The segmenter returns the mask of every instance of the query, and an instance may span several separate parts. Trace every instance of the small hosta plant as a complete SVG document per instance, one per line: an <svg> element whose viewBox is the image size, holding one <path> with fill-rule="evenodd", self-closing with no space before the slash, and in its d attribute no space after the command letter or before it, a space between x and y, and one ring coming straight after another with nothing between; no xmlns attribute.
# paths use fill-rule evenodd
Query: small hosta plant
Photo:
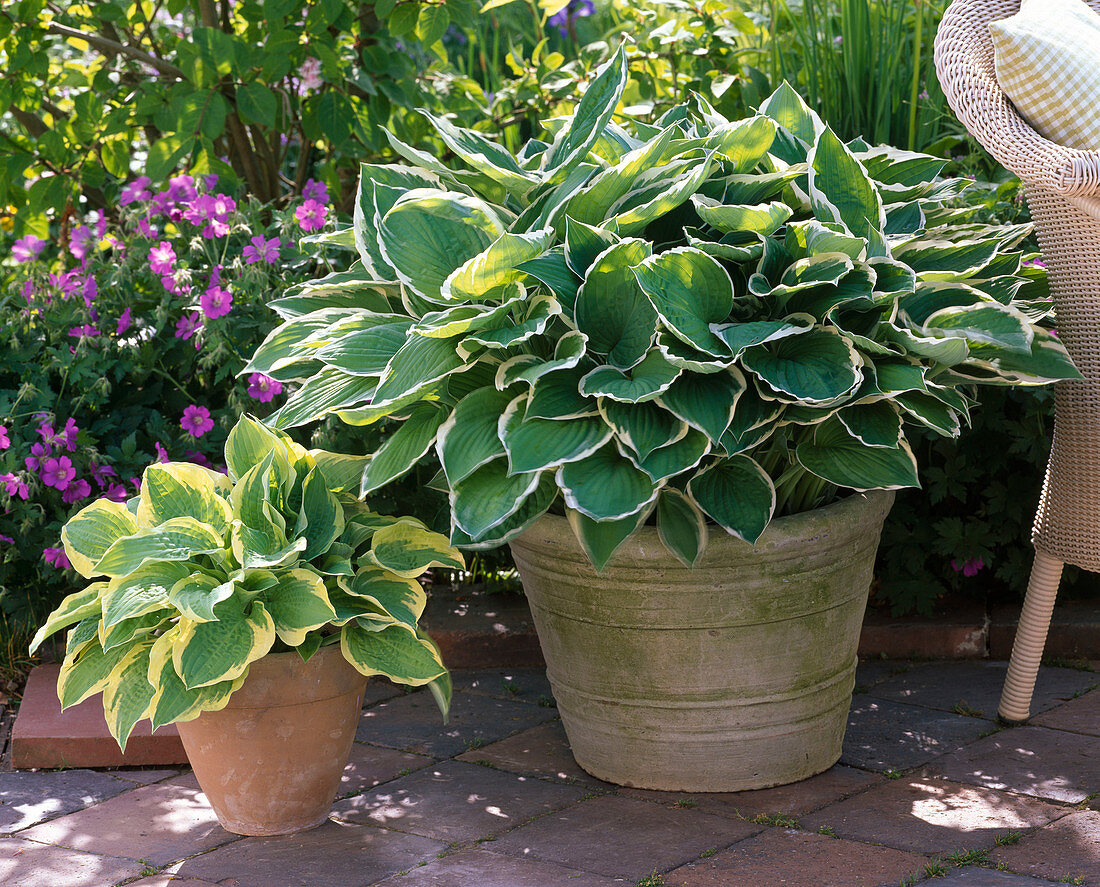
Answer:
<svg viewBox="0 0 1100 887"><path fill-rule="evenodd" d="M698 560L711 525L754 543L774 516L815 508L851 491L916 486L918 472L904 430L915 423L952 437L967 419L973 383L1036 384L1078 376L1057 338L1036 324L1051 310L1040 269L1025 266L1015 247L1030 228L986 225L950 202L969 182L937 179L943 160L841 140L784 84L750 120L728 121L698 96L647 126L614 116L627 79L622 49L589 87L572 116L546 121L546 137L529 142L514 156L484 136L427 115L463 168L456 170L393 139L393 148L413 165L363 165L352 232L360 261L347 272L316 281L273 303L285 320L259 348L248 369L300 383L272 421L290 427L334 413L347 423L400 422L364 469L361 494L379 490L429 454L442 466L436 482L450 493L452 543L475 547L507 542L550 508L564 511L597 567L651 515L668 549L688 564Z"/></svg>
<svg viewBox="0 0 1100 887"><path fill-rule="evenodd" d="M107 723L123 750L135 722L148 717L154 726L193 719L204 711L221 709L245 680L251 663L273 652L295 650L307 661L323 644L339 644L346 660L364 675L382 674L403 685L429 685L446 716L451 684L437 647L417 626L427 598L417 578L431 566L462 569L463 557L443 538L412 518L383 517L335 495L351 483L357 484L364 460L307 450L246 416L231 430L224 451L229 476L189 463L154 464L145 469L140 495L124 503L97 499L67 522L61 535L72 567L93 583L69 597L51 614L34 639L31 650L56 631L70 626L57 691L64 708L102 690Z"/></svg>

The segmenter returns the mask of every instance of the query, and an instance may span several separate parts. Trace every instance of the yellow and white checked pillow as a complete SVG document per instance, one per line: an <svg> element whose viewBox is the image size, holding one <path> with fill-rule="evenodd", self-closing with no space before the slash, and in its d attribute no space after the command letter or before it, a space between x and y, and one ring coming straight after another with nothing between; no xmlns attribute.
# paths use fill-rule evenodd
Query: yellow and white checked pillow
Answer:
<svg viewBox="0 0 1100 887"><path fill-rule="evenodd" d="M1082 0L1022 0L1020 11L1011 17L989 24L994 46L996 76L1000 85L1024 118L1044 137L1060 145L1083 150L1100 150L1100 17Z"/></svg>

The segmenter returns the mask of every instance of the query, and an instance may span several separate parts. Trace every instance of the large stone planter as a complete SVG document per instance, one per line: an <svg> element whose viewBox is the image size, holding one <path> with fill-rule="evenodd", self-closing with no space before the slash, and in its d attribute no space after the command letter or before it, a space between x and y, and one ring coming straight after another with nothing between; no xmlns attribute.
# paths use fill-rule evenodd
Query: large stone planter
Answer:
<svg viewBox="0 0 1100 887"><path fill-rule="evenodd" d="M576 760L588 772L609 782L642 788L698 792L755 789L793 782L826 770L839 759L854 683L857 645L882 524L894 498L892 491L853 495L826 508L773 521L754 547L713 528L705 555L694 569L685 568L664 549L654 528L645 527L620 548L603 574L596 574L564 518L546 515L510 544L531 607L557 703Z"/></svg>
<svg viewBox="0 0 1100 887"><path fill-rule="evenodd" d="M338 645L323 646L307 663L295 652L270 655L251 664L247 679L222 710L205 712L194 720L178 724L179 733L199 783L224 829L242 835L277 835L305 830L322 824L328 817L352 745L361 710L366 678L346 662Z"/></svg>

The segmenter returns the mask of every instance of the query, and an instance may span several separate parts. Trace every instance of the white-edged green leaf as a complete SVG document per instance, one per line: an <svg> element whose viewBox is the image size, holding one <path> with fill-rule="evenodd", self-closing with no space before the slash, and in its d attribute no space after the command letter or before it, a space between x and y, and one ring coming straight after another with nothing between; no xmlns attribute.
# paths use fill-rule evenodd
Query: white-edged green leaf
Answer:
<svg viewBox="0 0 1100 887"><path fill-rule="evenodd" d="M869 447L879 447L896 448L901 438L902 422L900 413L886 400L848 406L837 413L839 419L849 433Z"/></svg>
<svg viewBox="0 0 1100 887"><path fill-rule="evenodd" d="M776 131L774 121L765 116L758 115L747 119L723 123L712 128L706 138L705 149L714 151L716 155L732 165L732 172L736 174L746 173L758 165L768 152L773 143Z"/></svg>
<svg viewBox="0 0 1100 887"><path fill-rule="evenodd" d="M804 438L796 447L796 459L807 471L831 483L859 491L875 489L896 489L919 486L916 461L906 441L900 440L898 448L869 447L849 433L839 419L833 418L816 427L813 436Z"/></svg>
<svg viewBox="0 0 1100 887"><path fill-rule="evenodd" d="M728 273L716 259L693 247L680 247L649 257L632 269L641 289L645 293L664 326L688 345L712 356L727 356L728 350L723 341L711 332L710 325L724 322L728 319L733 303L733 285Z"/></svg>
<svg viewBox="0 0 1100 887"><path fill-rule="evenodd" d="M342 372L330 366L325 366L290 395L286 403L274 414L268 418L267 422L279 428L295 427L322 418L331 413L361 404L369 400L375 389L375 380L371 377L356 376Z"/></svg>
<svg viewBox="0 0 1100 887"><path fill-rule="evenodd" d="M638 465L654 482L658 483L696 467L711 450L711 442L707 439L707 435L690 427L685 436L667 446L656 449L645 459L638 461Z"/></svg>
<svg viewBox="0 0 1100 887"><path fill-rule="evenodd" d="M567 505L595 520L617 520L637 513L655 498L658 490L651 478L618 452L617 448L609 444L582 460L565 464L556 472L556 481L564 496Z"/></svg>
<svg viewBox="0 0 1100 887"><path fill-rule="evenodd" d="M709 374L683 374L656 400L659 404L690 425L706 433L712 441L718 441L732 420L737 400L746 388L746 382L742 373L734 367L725 372Z"/></svg>
<svg viewBox="0 0 1100 887"><path fill-rule="evenodd" d="M407 473L435 442L439 428L448 419L446 411L433 404L424 403L416 405L409 416L378 450L364 469L359 494L362 497Z"/></svg>
<svg viewBox="0 0 1100 887"><path fill-rule="evenodd" d="M534 491L539 481L539 472L511 474L506 460L496 459L480 467L463 480L453 486L450 499L453 518L458 525L476 541L517 511L527 497Z"/></svg>
<svg viewBox="0 0 1100 887"><path fill-rule="evenodd" d="M975 344L992 345L1005 350L1029 356L1034 335L1027 318L1011 307L990 302L965 306L946 307L936 311L927 318L923 324L926 329L936 330L947 336L957 336Z"/></svg>
<svg viewBox="0 0 1100 887"><path fill-rule="evenodd" d="M726 345L733 354L734 359L739 359L748 348L794 335L799 335L813 329L812 318L791 317L781 321L753 321L714 325L712 330Z"/></svg>
<svg viewBox="0 0 1100 887"><path fill-rule="evenodd" d="M813 144L826 127L820 118L805 102L797 92L787 81L783 81L780 85L760 106L760 113L772 119L808 146Z"/></svg>
<svg viewBox="0 0 1100 887"><path fill-rule="evenodd" d="M606 397L626 403L637 403L654 399L667 390L680 374L680 369L672 364L657 350L649 352L643 360L626 373L612 366L600 366L584 375L580 381L580 393L585 396Z"/></svg>
<svg viewBox="0 0 1100 887"><path fill-rule="evenodd" d="M615 552L646 520L651 509L644 507L641 511L620 519L596 521L581 512L570 509L566 511L567 518L575 535L597 572L602 572Z"/></svg>
<svg viewBox="0 0 1100 887"><path fill-rule="evenodd" d="M428 684L447 672L439 656L438 648L399 625L390 626L374 631L363 628L358 620L346 624L341 631L341 649L345 659L364 676L383 675L399 683L416 687Z"/></svg>
<svg viewBox="0 0 1100 887"><path fill-rule="evenodd" d="M537 178L520 167L510 151L476 131L457 127L444 118L437 117L422 108L416 110L432 123L437 133L450 150L471 168L497 182L510 192L521 196L529 191L537 182Z"/></svg>
<svg viewBox="0 0 1100 887"><path fill-rule="evenodd" d="M742 364L782 398L789 398L797 402L818 405L830 403L853 393L862 380L858 355L849 343L838 335L821 329L816 329L805 333L747 349L742 356Z"/></svg>
<svg viewBox="0 0 1100 887"><path fill-rule="evenodd" d="M793 210L784 203L776 202L754 205L727 205L703 195L697 194L692 196L692 202L697 213L704 222L724 234L736 232L750 232L763 235L773 234L792 216Z"/></svg>
<svg viewBox="0 0 1100 887"><path fill-rule="evenodd" d="M600 411L604 420L613 430L618 440L637 455L639 461L646 459L654 450L667 446L684 437L688 430L688 424L654 402L627 404L608 399L600 402Z"/></svg>
<svg viewBox="0 0 1100 887"><path fill-rule="evenodd" d="M842 223L849 232L860 238L871 238L873 233L882 231L885 225L885 215L881 198L873 182L851 152L827 126L819 135L809 154L809 196L816 217L821 221Z"/></svg>
<svg viewBox="0 0 1100 887"><path fill-rule="evenodd" d="M505 452L497 432L499 419L512 398L510 394L489 387L476 390L463 398L439 428L436 440L436 451L448 481L452 485L459 483L480 467Z"/></svg>
<svg viewBox="0 0 1100 887"><path fill-rule="evenodd" d="M546 472L540 475L538 483L533 491L522 501L517 509L505 520L476 540L452 520L451 542L458 546L475 549L487 549L496 548L522 533L527 527L546 512L558 496L558 489L551 472Z"/></svg>
<svg viewBox="0 0 1100 887"><path fill-rule="evenodd" d="M576 330L571 330L560 337L556 345L553 359L545 360L530 354L520 355L502 363L498 369L495 380L496 387L502 391L511 385L521 381L534 386L541 377L559 370L575 368L587 352L587 336Z"/></svg>
<svg viewBox="0 0 1100 887"><path fill-rule="evenodd" d="M624 40L614 54L602 68L582 97L568 126L560 131L546 155L545 169L549 173L563 168L567 169L585 158L608 124L622 96L628 80L628 68L625 49L626 45Z"/></svg>
<svg viewBox="0 0 1100 887"><path fill-rule="evenodd" d="M103 612L102 619L104 627L108 628L127 619L139 616L158 609L171 602L170 592L176 583L190 575L190 567L175 561L161 562L153 561L125 575L113 578L102 595Z"/></svg>
<svg viewBox="0 0 1100 887"><path fill-rule="evenodd" d="M705 549L707 542L708 534L705 516L694 501L676 489L664 488L658 498L656 507L657 517L657 527L660 539L668 550L684 565L690 567L694 566Z"/></svg>
<svg viewBox="0 0 1100 887"><path fill-rule="evenodd" d="M349 375L375 377L381 375L388 363L404 344L413 325L413 320L401 319L391 322L379 323L368 328L350 331L317 348L312 352L311 357L333 368Z"/></svg>
<svg viewBox="0 0 1100 887"><path fill-rule="evenodd" d="M650 245L643 240L631 239L613 245L597 256L577 294L575 314L578 329L587 336L589 351L608 355L608 361L615 367L626 369L638 363L650 348L656 332L657 315L636 279L632 269L650 255Z"/></svg>
<svg viewBox="0 0 1100 887"><path fill-rule="evenodd" d="M446 300L477 300L491 294L497 289L520 279L523 273L517 269L520 265L545 253L552 241L553 232L550 228L521 234L503 233L482 252L462 264L445 280L441 288L441 295Z"/></svg>
<svg viewBox="0 0 1100 887"><path fill-rule="evenodd" d="M510 474L522 474L536 471L586 457L608 442L612 434L611 429L597 417L577 417L566 422L534 417L528 418L525 414L528 397L524 395L513 400L500 415L497 431L506 453Z"/></svg>
<svg viewBox="0 0 1100 887"><path fill-rule="evenodd" d="M397 191L439 187L439 178L431 172L399 165L382 165L361 163L353 219L354 244L365 267L379 279L387 281L396 280L394 272L383 257L378 245L378 222L380 215L390 208L396 199L396 193L387 201L376 202L376 183Z"/></svg>
<svg viewBox="0 0 1100 887"><path fill-rule="evenodd" d="M688 492L701 509L730 534L753 545L770 522L775 506L775 490L769 476L753 459L743 455L735 455L713 464L694 476L688 484Z"/></svg>
<svg viewBox="0 0 1100 887"><path fill-rule="evenodd" d="M458 354L453 341L412 335L389 362L372 400L373 404L395 403L403 397L426 391L436 383L450 375L465 368L466 364Z"/></svg>
<svg viewBox="0 0 1100 887"><path fill-rule="evenodd" d="M599 255L620 241L619 237L610 231L580 222L566 216L565 257L568 267L579 277L583 279Z"/></svg>
<svg viewBox="0 0 1100 887"><path fill-rule="evenodd" d="M84 508L66 522L62 529L61 536L66 555L76 571L86 578L104 573L95 567L105 554L117 541L138 532L138 524L134 517L123 504L100 498Z"/></svg>
<svg viewBox="0 0 1100 887"><path fill-rule="evenodd" d="M210 525L201 523L192 518L183 517L169 520L154 529L142 529L130 536L117 540L105 553L96 566L98 572L114 577L128 575L149 561L185 561L198 554L222 552L225 548L225 540Z"/></svg>

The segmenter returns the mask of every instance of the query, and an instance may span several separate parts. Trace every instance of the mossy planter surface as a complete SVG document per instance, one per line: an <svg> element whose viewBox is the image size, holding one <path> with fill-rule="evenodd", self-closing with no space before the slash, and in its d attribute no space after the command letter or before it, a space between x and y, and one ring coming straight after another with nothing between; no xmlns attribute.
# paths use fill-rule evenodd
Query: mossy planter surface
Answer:
<svg viewBox="0 0 1100 887"><path fill-rule="evenodd" d="M622 546L601 575L591 566L565 518L546 515L510 544L531 607L557 703L576 761L589 773L608 782L641 788L698 792L741 791L795 782L826 770L839 759L853 689L857 646L882 525L895 496L891 491L853 495L823 509L774 520L754 547L712 527L707 551L694 569L685 568L666 551L655 528L645 527Z"/></svg>
<svg viewBox="0 0 1100 887"><path fill-rule="evenodd" d="M269 655L251 664L246 681L221 711L206 711L196 719L177 726L194 773L224 829L241 835L277 835L306 830L326 822L348 758L360 715L366 678L345 661L338 644L323 647L306 663L296 651Z"/></svg>

